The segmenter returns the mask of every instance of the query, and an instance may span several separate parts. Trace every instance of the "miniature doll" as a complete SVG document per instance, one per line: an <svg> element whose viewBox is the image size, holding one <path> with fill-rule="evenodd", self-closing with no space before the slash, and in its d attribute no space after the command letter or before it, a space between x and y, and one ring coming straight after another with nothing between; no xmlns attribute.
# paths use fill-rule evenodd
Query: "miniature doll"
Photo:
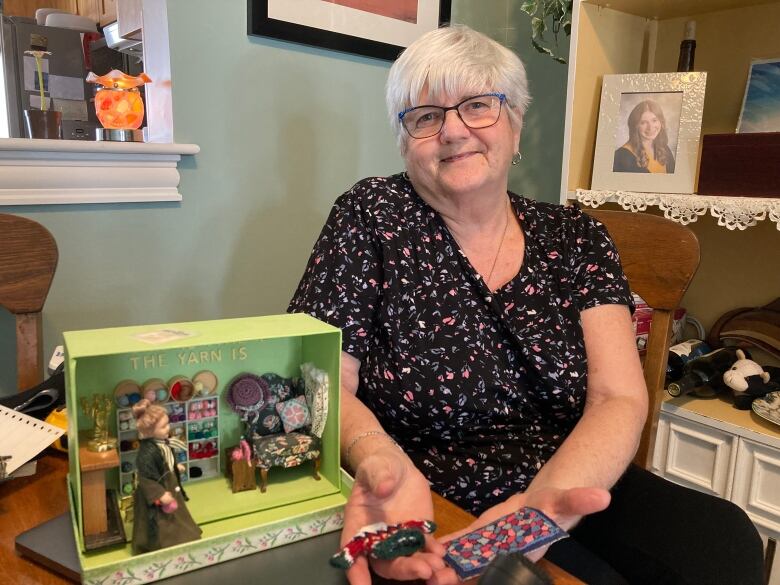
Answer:
<svg viewBox="0 0 780 585"><path fill-rule="evenodd" d="M136 460L138 483L134 498L133 552L137 554L199 539L202 531L192 518L185 504L187 497L181 486L180 473L183 469L175 463L173 448L186 449L182 442L176 439L169 439L170 430L168 413L164 407L151 404L145 398L132 407L140 440Z"/></svg>

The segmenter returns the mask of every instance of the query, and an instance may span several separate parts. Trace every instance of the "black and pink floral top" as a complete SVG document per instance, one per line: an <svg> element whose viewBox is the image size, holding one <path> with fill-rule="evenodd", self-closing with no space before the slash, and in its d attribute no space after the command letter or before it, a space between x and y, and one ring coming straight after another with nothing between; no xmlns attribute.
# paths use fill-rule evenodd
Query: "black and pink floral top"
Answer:
<svg viewBox="0 0 780 585"><path fill-rule="evenodd" d="M631 304L630 292L614 246L602 225L577 209L534 201L509 193L511 202L525 235L525 257L518 275L492 294L455 241L440 215L419 197L408 180L402 175L364 179L337 200L316 244L288 311L305 312L343 329L343 350L361 361L358 397L375 413L383 428L401 444L438 493L476 514L526 487L543 464L551 457L582 415L587 385L587 366L580 319L581 310L603 304Z"/></svg>

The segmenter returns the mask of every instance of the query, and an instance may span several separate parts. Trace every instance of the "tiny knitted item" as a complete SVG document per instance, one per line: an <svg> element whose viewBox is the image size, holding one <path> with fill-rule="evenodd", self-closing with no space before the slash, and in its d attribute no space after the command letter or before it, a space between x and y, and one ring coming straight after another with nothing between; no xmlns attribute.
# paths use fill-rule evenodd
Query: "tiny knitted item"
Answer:
<svg viewBox="0 0 780 585"><path fill-rule="evenodd" d="M492 560L498 555L519 552L524 554L567 537L567 533L541 511L533 508L524 507L489 524L451 541L448 545L444 559L455 571L461 580L466 580L481 574Z"/></svg>
<svg viewBox="0 0 780 585"><path fill-rule="evenodd" d="M363 527L344 547L341 551L330 558L330 564L336 568L347 569L351 567L359 556L369 556L377 559L388 560L402 556L409 556L423 548L424 544L424 535L433 533L436 529L435 523L431 521L419 521L413 520L389 526L382 522Z"/></svg>
<svg viewBox="0 0 780 585"><path fill-rule="evenodd" d="M235 377L228 385L226 391L226 399L232 410L238 414L244 420L252 419L252 423L256 420L259 412L268 401L270 394L268 382L259 376L247 373L242 373Z"/></svg>

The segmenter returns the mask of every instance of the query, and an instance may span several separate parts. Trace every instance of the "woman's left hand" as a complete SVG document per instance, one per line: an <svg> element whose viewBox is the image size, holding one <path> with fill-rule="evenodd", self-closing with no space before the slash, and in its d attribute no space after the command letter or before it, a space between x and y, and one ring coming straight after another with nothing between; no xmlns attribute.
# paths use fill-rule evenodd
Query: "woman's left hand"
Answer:
<svg viewBox="0 0 780 585"><path fill-rule="evenodd" d="M564 490L556 488L543 488L536 491L514 495L503 502L487 510L465 529L447 535L439 539L446 547L447 542L493 522L501 517L517 511L522 507L531 507L541 510L565 530L569 530L576 525L583 516L603 510L609 505L610 495L608 491L600 488L573 488ZM460 582L453 568L447 567L436 572L434 576L425 583L429 585L454 585ZM540 548L527 555L529 559L536 561L543 557L550 545Z"/></svg>

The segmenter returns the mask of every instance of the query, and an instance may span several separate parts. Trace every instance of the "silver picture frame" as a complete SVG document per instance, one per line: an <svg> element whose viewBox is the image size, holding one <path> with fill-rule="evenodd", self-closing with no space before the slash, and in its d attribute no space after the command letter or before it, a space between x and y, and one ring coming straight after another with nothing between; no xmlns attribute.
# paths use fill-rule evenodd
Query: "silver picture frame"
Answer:
<svg viewBox="0 0 780 585"><path fill-rule="evenodd" d="M664 73L605 75L603 80L591 186L592 190L605 190L659 193L693 193L695 185L707 72L686 72L682 73ZM641 102L652 102L663 122L664 151L672 155L659 157L665 163L642 166L639 162L630 168L621 163L621 154L632 153L631 140L632 135L628 124L633 111L642 108Z"/></svg>

